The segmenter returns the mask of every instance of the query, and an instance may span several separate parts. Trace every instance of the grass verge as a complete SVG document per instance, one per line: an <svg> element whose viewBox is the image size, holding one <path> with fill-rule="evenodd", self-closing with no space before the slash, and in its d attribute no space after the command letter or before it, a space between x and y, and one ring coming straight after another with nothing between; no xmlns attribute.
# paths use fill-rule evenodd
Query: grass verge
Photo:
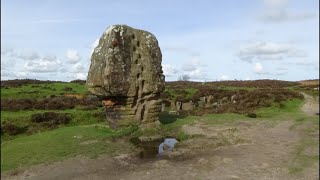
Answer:
<svg viewBox="0 0 320 180"><path fill-rule="evenodd" d="M112 130L106 127L87 125L85 126L81 126L65 127L46 132L39 133L34 135L17 138L9 141L3 142L1 145L1 172L4 171L14 169L20 167L24 167L36 164L56 161L77 156L85 156L93 158L101 154L109 154L118 151L128 151L134 147L129 143L111 143L111 137L113 134ZM91 139L93 143L86 144L86 142L90 142Z"/></svg>
<svg viewBox="0 0 320 180"><path fill-rule="evenodd" d="M294 157L289 168L289 172L294 174L296 173L300 173L305 169L311 166L315 163L319 163L319 117L318 117L304 116L306 117L301 117L296 119L294 124L290 127L290 130L294 130L300 133L302 137L298 143L297 144L295 149L293 153L293 157Z"/></svg>

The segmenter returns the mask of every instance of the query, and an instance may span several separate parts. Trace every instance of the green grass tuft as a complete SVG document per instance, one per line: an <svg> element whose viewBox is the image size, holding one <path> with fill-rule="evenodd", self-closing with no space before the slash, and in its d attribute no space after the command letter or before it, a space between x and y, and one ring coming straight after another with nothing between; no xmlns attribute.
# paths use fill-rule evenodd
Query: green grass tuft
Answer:
<svg viewBox="0 0 320 180"><path fill-rule="evenodd" d="M42 163L56 161L72 157L79 156L96 157L101 154L106 153L112 153L118 150L130 150L131 146L129 143L125 144L112 143L110 139L113 134L112 130L107 127L87 125L85 126L81 126L65 127L46 132L18 138L1 143L1 171L4 171L21 167ZM90 144L85 144L85 141L95 140L97 142Z"/></svg>
<svg viewBox="0 0 320 180"><path fill-rule="evenodd" d="M293 117L299 117L302 115L303 115L300 110L301 106L302 106L304 101L300 99L293 99L282 103L282 105L275 104L267 108L263 108L256 111L256 114L261 118L275 118L288 117L286 116Z"/></svg>

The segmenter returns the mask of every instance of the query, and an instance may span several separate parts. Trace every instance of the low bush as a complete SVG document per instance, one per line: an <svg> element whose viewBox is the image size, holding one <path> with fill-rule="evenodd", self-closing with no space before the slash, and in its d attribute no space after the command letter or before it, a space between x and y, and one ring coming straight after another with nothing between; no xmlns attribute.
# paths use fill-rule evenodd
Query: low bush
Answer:
<svg viewBox="0 0 320 180"><path fill-rule="evenodd" d="M10 122L5 122L1 124L1 134L7 134L13 136L11 135L16 135L22 133L23 133L24 129L25 128L21 128Z"/></svg>
<svg viewBox="0 0 320 180"><path fill-rule="evenodd" d="M84 84L86 83L86 80L83 80L78 79L70 81L71 83L75 83Z"/></svg>
<svg viewBox="0 0 320 180"><path fill-rule="evenodd" d="M96 117L97 122L106 122L107 121L106 114L104 111L99 111L92 114L92 115L95 119Z"/></svg>
<svg viewBox="0 0 320 180"><path fill-rule="evenodd" d="M45 129L52 129L56 128L60 125L64 124L68 124L72 119L68 114L64 113L46 112L44 113L38 113L34 114L31 116L31 120L32 124L29 125L27 132L27 134L32 134L36 132L41 131Z"/></svg>
<svg viewBox="0 0 320 180"><path fill-rule="evenodd" d="M71 121L71 117L68 116L68 114L57 113L53 112L47 112L43 113L37 113L32 115L31 117L31 121L34 123L44 123L49 126L56 126L62 124L66 124L70 122Z"/></svg>
<svg viewBox="0 0 320 180"><path fill-rule="evenodd" d="M303 99L303 96L299 93L295 91L280 88L278 89L258 89L250 91L246 90L226 90L216 89L200 88L194 95L191 99L196 104L194 105L199 106L201 100L202 104L206 104L206 107L199 107L191 111L181 112L182 113L192 115L201 115L209 113L236 113L247 114L259 108L268 107L272 106L274 104L278 104L280 108L285 108L283 102L292 99ZM174 99L167 99L165 100L173 102L179 101L183 103L187 102L185 97L179 95Z"/></svg>
<svg viewBox="0 0 320 180"><path fill-rule="evenodd" d="M39 110L59 110L72 109L76 106L85 106L89 108L90 109L96 108L101 106L99 99L86 98L82 99L78 99L74 97L70 97L60 96L61 97L54 96L50 96L45 98L36 100L34 99L1 99L1 110L13 111L24 110L38 109Z"/></svg>
<svg viewBox="0 0 320 180"><path fill-rule="evenodd" d="M247 114L248 117L253 118L257 118L257 115L254 113L251 112Z"/></svg>
<svg viewBox="0 0 320 180"><path fill-rule="evenodd" d="M66 91L72 91L74 89L70 87L64 87L63 90Z"/></svg>
<svg viewBox="0 0 320 180"><path fill-rule="evenodd" d="M57 82L62 82L60 81L51 81L47 80L45 81L33 79L17 79L13 80L5 80L1 81L1 87L19 87L23 85L33 84L31 85L36 86L38 84L51 84Z"/></svg>

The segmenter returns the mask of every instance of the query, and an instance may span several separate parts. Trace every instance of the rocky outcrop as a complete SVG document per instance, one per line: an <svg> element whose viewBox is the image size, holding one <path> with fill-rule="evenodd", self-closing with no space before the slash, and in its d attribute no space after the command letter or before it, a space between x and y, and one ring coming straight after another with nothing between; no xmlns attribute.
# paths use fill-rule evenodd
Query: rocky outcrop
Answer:
<svg viewBox="0 0 320 180"><path fill-rule="evenodd" d="M113 106L106 106L107 118L111 125L115 128L122 125L136 124L141 125L150 125L158 122L158 117L161 107L160 93L164 90L164 77L161 64L162 56L156 37L152 34L146 31L137 29L124 25L112 25L103 34L99 41L99 45L95 49L91 58L91 63L87 79L87 87L90 92L102 98Z"/></svg>

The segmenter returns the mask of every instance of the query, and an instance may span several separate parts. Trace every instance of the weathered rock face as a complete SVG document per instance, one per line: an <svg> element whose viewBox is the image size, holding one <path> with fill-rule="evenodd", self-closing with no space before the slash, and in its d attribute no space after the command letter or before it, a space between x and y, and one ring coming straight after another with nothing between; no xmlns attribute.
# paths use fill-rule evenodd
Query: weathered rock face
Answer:
<svg viewBox="0 0 320 180"><path fill-rule="evenodd" d="M106 106L107 118L114 127L121 125L136 124L148 124L157 122L159 113L161 109L160 93L164 90L164 77L161 64L162 56L157 40L154 35L146 31L135 29L125 25L115 25L109 27L103 34L99 41L99 45L95 49L91 58L91 63L87 79L87 87L90 92L101 97L105 100L109 100L113 102L112 106Z"/></svg>

